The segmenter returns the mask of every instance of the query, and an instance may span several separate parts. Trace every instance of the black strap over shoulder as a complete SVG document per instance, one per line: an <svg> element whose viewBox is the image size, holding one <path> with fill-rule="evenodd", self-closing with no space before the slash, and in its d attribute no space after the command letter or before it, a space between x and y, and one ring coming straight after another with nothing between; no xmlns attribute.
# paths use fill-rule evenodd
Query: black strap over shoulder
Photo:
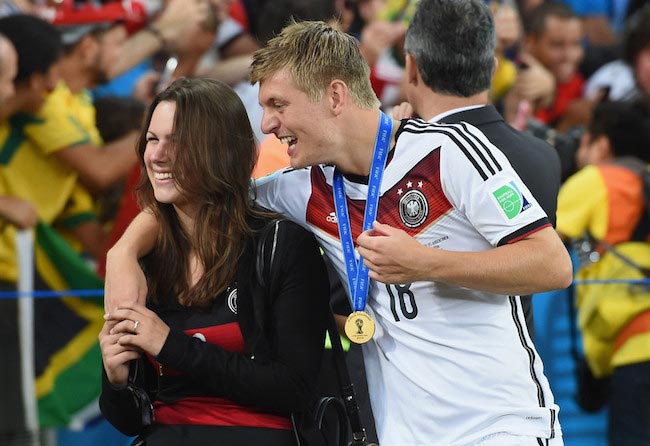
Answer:
<svg viewBox="0 0 650 446"><path fill-rule="evenodd" d="M276 251L278 244L280 228L282 219L274 219L263 228L262 232L257 241L256 258L256 276L259 283L263 288L272 287L269 289L273 290L273 285L272 280L271 269L274 262Z"/></svg>
<svg viewBox="0 0 650 446"><path fill-rule="evenodd" d="M343 402L334 397L324 397L319 400L312 421L317 429L322 430L327 411L333 410L341 421L339 428L338 445L343 446L347 437L348 422L352 433L351 446L359 446L366 445L366 433L361 421L353 385L351 381L345 360L344 353L333 313L330 309L328 319L328 332L332 347L333 358ZM263 325L263 305L268 305L269 295L273 296L276 291L276 285L273 281L277 247L282 241L282 219L275 219L268 223L263 229L257 241L255 268L255 275L265 297L263 304L256 299L254 304L256 319Z"/></svg>
<svg viewBox="0 0 650 446"><path fill-rule="evenodd" d="M351 446L358 446L365 445L367 438L365 429L362 424L353 384L352 384L344 355L344 351L341 342L339 333L336 324L333 312L330 310L328 320L328 332L332 348L333 358L341 393L345 407L352 434L352 439Z"/></svg>
<svg viewBox="0 0 650 446"><path fill-rule="evenodd" d="M271 279L275 276L271 271L271 261L279 242L280 230L280 220L276 219L259 224L252 237L247 239L247 244L242 255L237 264L237 286L239 295L238 304L238 319L245 337L246 355L260 359L267 358L270 353L266 338L268 310L271 304L271 300L277 293L277 284Z"/></svg>

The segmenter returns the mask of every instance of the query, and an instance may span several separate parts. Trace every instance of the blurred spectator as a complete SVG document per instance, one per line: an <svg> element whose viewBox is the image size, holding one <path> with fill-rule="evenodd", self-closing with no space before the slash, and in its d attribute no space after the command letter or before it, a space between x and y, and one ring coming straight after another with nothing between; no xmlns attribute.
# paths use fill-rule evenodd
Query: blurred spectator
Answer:
<svg viewBox="0 0 650 446"><path fill-rule="evenodd" d="M628 0L628 3L626 15L626 20L633 15L647 3L647 0Z"/></svg>
<svg viewBox="0 0 650 446"><path fill-rule="evenodd" d="M356 2L351 2L355 8L355 20L347 31L358 35L360 42L359 46L361 53L371 68L371 83L374 90L384 107L393 105L404 99L403 87L404 71L404 60L403 47L406 28L411 16L406 14L405 10L401 9L401 13L394 11L385 13L391 2L372 0L361 0ZM408 9L410 4L416 4L414 0L408 0L404 7Z"/></svg>
<svg viewBox="0 0 650 446"><path fill-rule="evenodd" d="M196 71L175 73L176 77L190 74L201 77L212 77L223 81L232 86L239 84L247 80L252 53L259 48L259 42L243 26L228 15L228 9L233 0L212 0L212 18L210 24L205 24L195 31L195 39L185 37L183 50L197 56ZM211 38L201 44L201 36ZM277 9L281 5L276 5Z"/></svg>
<svg viewBox="0 0 650 446"><path fill-rule="evenodd" d="M210 0L202 3L210 6L202 20L186 23L184 30L171 40L166 40L163 50L154 55L154 60L135 69L136 73L128 77L128 88L122 88L122 93L128 91L146 103L150 101L154 92L159 91L175 79L181 77L208 77L221 80L232 86L241 98L248 110L252 126L258 137L262 135L259 129L259 105L257 101L257 88L251 85L247 80L252 53L259 48L258 42L240 23L229 17L228 12L232 7L233 0ZM165 6L168 10L173 4L169 0Z"/></svg>
<svg viewBox="0 0 650 446"><path fill-rule="evenodd" d="M614 244L631 239L635 224L639 223L642 212L642 184L636 169L622 160L633 159L646 163L650 162L650 113L647 103L641 102L615 102L602 102L594 109L592 121L583 135L576 156L576 161L579 171L568 179L560 193L562 209L558 209L558 231L567 237L578 238L587 230L593 237ZM586 212L591 206L606 207L620 205L624 207L631 204L635 205L628 215L593 210ZM589 221L596 216L601 216L606 220L598 222ZM560 222L560 211L562 211L562 222ZM592 180L599 184L591 184ZM589 193L589 198L583 195Z"/></svg>
<svg viewBox="0 0 650 446"><path fill-rule="evenodd" d="M252 0L247 2L251 12L251 17L250 21L252 33L262 46L271 38L279 34L283 27L287 25L292 18L296 20L321 20L327 22L332 20L336 16L335 0Z"/></svg>
<svg viewBox="0 0 650 446"><path fill-rule="evenodd" d="M146 23L137 22L133 23L127 21L128 28L140 28L140 30L130 36L124 43L122 55L114 65L110 67L107 73L107 77L111 82L102 86L97 93L98 96L118 95L123 96L134 95L145 102L149 102L155 93L155 86L159 79L159 75L153 71L153 67L150 58L158 51L165 50L179 39L183 38L188 31L208 21L211 14L210 2L203 1L170 0L143 2L149 6L145 10L146 16L137 19ZM120 2L111 0L102 8L97 8L90 2L83 4L81 9L95 9L94 13L85 15L94 17L95 22L106 14L104 8L114 9L114 5L136 5L141 2ZM133 11L126 8L122 12L127 18L131 17ZM59 15L66 11L60 9ZM74 10L69 14L74 16Z"/></svg>
<svg viewBox="0 0 650 446"><path fill-rule="evenodd" d="M511 60L512 54L520 43L523 31L517 4L510 0L486 0L494 15L496 34L496 55L498 62L492 81L490 96L492 102L498 102L515 82L517 72L515 64ZM372 68L371 79L374 88L381 100L383 105L391 105L399 100L403 100L403 92L390 92L390 85L398 82L394 79L403 79L403 70L404 56L401 49L403 45L403 30L394 28L385 30L394 40L391 51L387 54L394 60L391 65L391 59L386 57L387 53L384 52L377 65ZM408 26L417 4L417 0L388 0L378 17ZM388 83L388 94L383 92Z"/></svg>
<svg viewBox="0 0 650 446"><path fill-rule="evenodd" d="M611 62L602 67L588 79L585 89L585 96L589 98L596 98L604 94L604 89L611 100L628 100L641 95L650 95L650 4L647 4L628 19L623 35L623 55L622 59Z"/></svg>
<svg viewBox="0 0 650 446"><path fill-rule="evenodd" d="M29 228L35 226L37 219L37 213L33 206L27 201L11 196L0 195L0 232L6 222L20 229ZM13 96L15 92L14 83L18 68L17 54L11 41L0 34L0 108L5 101Z"/></svg>
<svg viewBox="0 0 650 446"><path fill-rule="evenodd" d="M35 116L42 107L47 92L53 90L59 79L57 62L61 52L61 44L59 35L53 27L40 19L26 15L17 15L0 19L0 30L12 43L18 55L18 68L15 80L15 94L6 99L1 111L5 119L0 122L3 137L1 153L3 162L0 166L2 194L22 198L32 202L38 207L42 204L44 209L39 209L39 216L52 221L61 213L74 186L74 181L65 181L65 175L53 168L40 170L40 165L31 159L35 154L27 147L31 145L26 137L25 130L37 120L29 118ZM13 250L13 234L3 233L0 242L3 247L0 263L5 265L0 271L0 280L14 281L16 277L15 265L11 259ZM54 194L50 196L40 181L34 181L34 173L38 173L40 179L48 178L47 171L53 171L50 179L56 179L59 184ZM61 189L69 191L60 195Z"/></svg>
<svg viewBox="0 0 650 446"><path fill-rule="evenodd" d="M18 55L18 69L15 82L15 95L5 101L1 113L14 115L0 122L0 196L9 196L30 202L36 207L40 218L54 219L65 205L71 193L60 194L61 189L72 189L71 185L62 177L57 178L55 172L30 161L31 152L23 130L28 127L43 104L45 94L54 88L58 79L56 65L61 49L60 37L53 27L40 19L25 15L17 15L0 19L0 30L12 43ZM17 299L1 299L0 324L3 358L11 367L0 367L0 443L11 446L31 443L32 439L37 433L28 430L24 412L20 368L14 365L21 364L18 337ZM15 243L16 229L13 225L3 225L0 229L0 288L4 290L15 290L18 277ZM42 180L62 180L54 194L50 195L51 184L44 185ZM34 217L31 208L25 211L29 225L33 223Z"/></svg>
<svg viewBox="0 0 650 446"><path fill-rule="evenodd" d="M522 53L518 56L519 70L516 82L504 101L506 119L512 123L523 101L530 103L530 111L535 118L553 127L564 129L586 121L584 110L588 111L590 107L581 103L584 80L578 70L578 66L583 56L581 41L583 35L581 21L567 6L551 2L542 4L531 11L526 18L525 25L526 32Z"/></svg>
<svg viewBox="0 0 650 446"><path fill-rule="evenodd" d="M589 46L599 46L610 45L616 42L618 33L622 30L626 15L629 0L561 0L561 2L569 6L582 20L585 33L585 37Z"/></svg>
<svg viewBox="0 0 650 446"><path fill-rule="evenodd" d="M187 31L207 21L210 14L210 2L202 1L172 0L166 0L164 7L157 16L142 29L128 39L125 43L123 55L110 70L107 77L111 79L137 65L158 50L182 37Z"/></svg>
<svg viewBox="0 0 650 446"><path fill-rule="evenodd" d="M371 68L380 69L377 65L390 48L400 51L396 62L403 62L403 55L402 50L407 23L400 14L385 17L383 12L389 3L385 0L359 0L355 2L344 2L346 9L352 9L353 20L345 30L359 39L361 52Z"/></svg>
<svg viewBox="0 0 650 446"><path fill-rule="evenodd" d="M32 0L3 0L0 4L0 17L4 17L4 16L23 13L28 14L36 14L39 6Z"/></svg>
<svg viewBox="0 0 650 446"><path fill-rule="evenodd" d="M558 198L557 231L565 238L577 239L586 235L592 241L593 251L587 257L591 259L601 257L594 263L582 265L577 274L577 279L631 279L647 277L650 266L650 227L644 201L644 186L640 176L650 161L650 112L647 103L608 102L597 105L587 132L583 135L577 155L577 163L582 169L568 179L562 187ZM633 285L629 283L582 284L576 288L576 300L583 337L585 356L595 377L611 376L609 400L609 446L650 445L650 425L647 418L650 412L650 293L647 287Z"/></svg>
<svg viewBox="0 0 650 446"><path fill-rule="evenodd" d="M48 97L40 113L45 132L51 132L56 127L59 132L67 130L69 136L77 134L77 138L69 143L61 141L52 156L68 167L73 175L78 177L81 184L76 184L74 196L79 198L72 201L80 206L76 209L69 204L66 213L74 213L66 221L74 218L77 223L72 227L68 224L57 224L56 228L64 234L70 229L75 235L67 237L74 247L76 238L85 252L98 260L104 253L107 240L107 232L97 220L95 213L95 202L84 189L86 188L97 197L108 192L125 177L136 161L134 147L137 129L110 144L104 144L96 125L96 114L88 89L108 79L110 70L121 57L126 35L124 25L108 20L76 23L75 17L58 17L65 25L57 25L61 33L65 51L59 65L62 80ZM78 215L87 215L80 223Z"/></svg>
<svg viewBox="0 0 650 446"><path fill-rule="evenodd" d="M0 34L0 107L4 104L6 100L13 96L15 92L14 82L17 72L18 67L17 54L11 41Z"/></svg>
<svg viewBox="0 0 650 446"><path fill-rule="evenodd" d="M497 58L497 64L493 78L490 93L490 98L492 102L499 102L503 96L512 86L516 80L517 72L516 66L510 59L511 53L521 41L523 30L520 16L516 6L513 1L495 0L491 0L489 4L494 16L496 35L496 43L495 54Z"/></svg>
<svg viewBox="0 0 650 446"><path fill-rule="evenodd" d="M139 130L143 121L145 107L143 103L134 98L126 97L106 97L97 99L94 104L97 114L97 127L101 136L105 143L110 143L118 140L132 131ZM129 179L133 176L133 172L140 172L139 165L135 164L129 174L125 182L121 182L106 193L102 194L98 199L99 221L103 224L110 224L111 231L115 229L116 222L115 220L122 202L128 200L125 194L131 194L134 190L128 187ZM103 261L104 254L100 257Z"/></svg>

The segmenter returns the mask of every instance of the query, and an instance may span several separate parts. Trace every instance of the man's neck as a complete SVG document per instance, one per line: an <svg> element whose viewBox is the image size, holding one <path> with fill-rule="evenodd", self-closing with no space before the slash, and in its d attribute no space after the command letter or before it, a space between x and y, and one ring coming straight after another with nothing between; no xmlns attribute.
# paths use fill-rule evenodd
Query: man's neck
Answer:
<svg viewBox="0 0 650 446"><path fill-rule="evenodd" d="M32 105L33 101L34 95L30 94L29 90L23 91L17 88L15 95L8 99L0 108L0 120L4 120L7 119L13 115L19 113L35 114L38 110Z"/></svg>
<svg viewBox="0 0 650 446"><path fill-rule="evenodd" d="M85 89L89 87L89 81L83 70L80 70L79 66L82 65L77 60L70 57L61 60L60 65L60 73L62 78L67 86L74 95L78 94Z"/></svg>
<svg viewBox="0 0 650 446"><path fill-rule="evenodd" d="M345 134L349 135L345 138L345 146L335 163L339 170L345 174L363 176L368 176L370 172L376 139L379 130L380 120L380 114L378 110L363 110L357 112L353 117L346 119L346 124ZM389 147L393 146L395 141L394 138L399 123L393 120L393 127Z"/></svg>
<svg viewBox="0 0 650 446"><path fill-rule="evenodd" d="M486 91L467 97L463 97L440 94L427 89L428 92L422 95L416 111L421 118L428 121L436 116L454 109L472 106L484 105L488 103L488 92Z"/></svg>

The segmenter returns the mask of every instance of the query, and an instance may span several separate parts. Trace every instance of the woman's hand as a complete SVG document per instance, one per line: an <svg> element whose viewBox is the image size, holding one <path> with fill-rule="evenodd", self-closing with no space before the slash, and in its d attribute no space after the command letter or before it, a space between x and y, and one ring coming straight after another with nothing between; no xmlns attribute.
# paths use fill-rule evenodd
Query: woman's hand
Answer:
<svg viewBox="0 0 650 446"><path fill-rule="evenodd" d="M109 332L112 335L117 335L119 344L124 347L141 350L155 357L159 354L166 340L170 330L169 326L160 319L157 314L140 304L135 303L122 306L104 316L106 321L113 324Z"/></svg>
<svg viewBox="0 0 650 446"><path fill-rule="evenodd" d="M120 344L119 339L121 335L119 333L115 334L110 333L116 324L114 321L106 321L99 335L100 345L104 366L109 382L115 386L120 386L126 384L128 378L129 368L128 362L140 356L140 353L132 348Z"/></svg>

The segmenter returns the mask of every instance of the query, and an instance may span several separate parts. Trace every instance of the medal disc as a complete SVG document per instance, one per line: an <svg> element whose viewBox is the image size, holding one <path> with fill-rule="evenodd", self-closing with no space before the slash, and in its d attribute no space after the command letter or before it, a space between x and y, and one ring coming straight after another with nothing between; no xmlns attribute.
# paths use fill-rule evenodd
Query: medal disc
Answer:
<svg viewBox="0 0 650 446"><path fill-rule="evenodd" d="M356 311L349 315L345 323L344 329L346 334L350 341L359 344L367 343L373 337L375 330L375 324L371 317L365 311Z"/></svg>

